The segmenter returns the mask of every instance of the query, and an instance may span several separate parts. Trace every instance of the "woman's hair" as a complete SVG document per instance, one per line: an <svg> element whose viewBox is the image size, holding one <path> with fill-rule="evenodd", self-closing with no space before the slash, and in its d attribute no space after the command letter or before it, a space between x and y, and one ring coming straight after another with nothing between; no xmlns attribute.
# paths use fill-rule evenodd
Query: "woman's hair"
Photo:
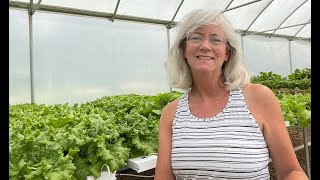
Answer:
<svg viewBox="0 0 320 180"><path fill-rule="evenodd" d="M222 12L210 9L198 9L192 11L185 16L178 24L178 29L175 41L171 48L170 48L168 56L165 63L165 67L167 72L168 79L171 87L183 89L187 89L191 88L192 84L192 79L191 70L189 65L183 56L183 52L186 46L186 37L191 33L197 28L203 26L214 24L214 25L218 25L222 28L225 33L227 40L227 47L229 51L230 55L229 59L223 64L222 69L222 79L228 90L232 90L243 86L250 82L251 77L245 65L241 49L241 44L237 34L230 23L228 19L223 16Z"/></svg>

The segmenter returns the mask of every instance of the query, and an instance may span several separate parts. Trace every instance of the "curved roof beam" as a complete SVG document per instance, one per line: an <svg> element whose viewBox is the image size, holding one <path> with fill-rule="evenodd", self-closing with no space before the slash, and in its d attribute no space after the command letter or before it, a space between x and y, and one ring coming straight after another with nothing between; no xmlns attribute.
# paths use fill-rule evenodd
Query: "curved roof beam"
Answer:
<svg viewBox="0 0 320 180"><path fill-rule="evenodd" d="M223 12L227 10L227 8L231 5L234 0L231 0L227 6L225 8Z"/></svg>
<svg viewBox="0 0 320 180"><path fill-rule="evenodd" d="M255 0L253 1L239 5L240 6L236 6L232 8L224 10L223 12L225 12L239 8L250 4L255 3L259 1L262 1L260 0ZM231 3L228 5L229 6Z"/></svg>
<svg viewBox="0 0 320 180"><path fill-rule="evenodd" d="M273 34L275 35L272 37L276 37L285 38L291 40L291 39L300 40L309 41L312 39L309 37L293 37L292 39L292 36L286 35ZM247 31L248 36L249 34L252 35L261 35L265 36L270 37L270 33L261 32L253 31ZM237 29L237 32L242 33L243 30L239 29Z"/></svg>
<svg viewBox="0 0 320 180"><path fill-rule="evenodd" d="M311 20L305 23L303 23L292 25L279 28L266 30L262 31L259 32L262 33L270 31L283 29L299 26L304 25L304 26L311 23Z"/></svg>
<svg viewBox="0 0 320 180"><path fill-rule="evenodd" d="M48 5L44 5L42 4L39 8L41 11L54 13L72 15L77 15L91 17L101 18L105 19L106 18L111 19L113 14L111 13L102 12L94 11L79 9L65 7ZM136 22L141 22L155 24L167 25L169 22L168 20L164 20L147 18L138 17L125 15L117 14L116 19L129 21ZM29 5L29 3L16 1L9 1L9 6L10 8L21 9L28 9ZM176 21L171 24L176 25Z"/></svg>
<svg viewBox="0 0 320 180"><path fill-rule="evenodd" d="M273 36L275 33L287 19L295 12L304 4L309 0L304 1L301 5L300 5L292 12L286 17L274 31L270 36Z"/></svg>
<svg viewBox="0 0 320 180"><path fill-rule="evenodd" d="M33 4L33 0L30 0L29 8L28 9L28 13L31 15L33 15L39 7L42 0L39 0L34 8L32 9Z"/></svg>
<svg viewBox="0 0 320 180"><path fill-rule="evenodd" d="M184 1L185 0L181 0L181 1L172 19L166 27L169 29L173 28L172 27L173 22L180 8Z"/></svg>
<svg viewBox="0 0 320 180"><path fill-rule="evenodd" d="M90 17L103 18L103 19L108 18L112 18L112 13L101 12L86 10L72 8L56 6L49 5L45 5L41 4L39 8L40 11L55 13L62 14L73 15L77 15ZM171 23L171 26L175 26L178 22L171 22L167 20L154 19L131 16L118 14L115 19L130 21L135 22L142 22L146 23L164 25L166 26ZM28 10L29 6L29 3L16 1L9 1L9 8L20 9ZM268 36L271 34L264 33L265 31L261 32L253 31L248 31L245 33L250 34L256 34L261 35ZM311 40L311 38L309 37L293 37L293 39L306 40ZM274 34L275 38L276 37L290 38L292 36ZM294 26L283 27L277 29L290 28L288 27L299 26L297 25L292 25ZM238 29L236 30L241 33L244 30ZM298 24L300 25L309 24L312 22L308 22L309 23ZM275 30L273 29L271 30L266 30L269 31Z"/></svg>
<svg viewBox="0 0 320 180"><path fill-rule="evenodd" d="M246 33L258 18L265 10L274 0L271 0L263 9L252 22L244 32L243 35L247 34Z"/></svg>
<svg viewBox="0 0 320 180"><path fill-rule="evenodd" d="M296 38L296 36L307 24L311 23L311 19L301 27L290 39L291 41L295 36Z"/></svg>
<svg viewBox="0 0 320 180"><path fill-rule="evenodd" d="M118 0L113 14L111 19L109 20L112 22L114 22L115 16L120 2L120 0Z"/></svg>

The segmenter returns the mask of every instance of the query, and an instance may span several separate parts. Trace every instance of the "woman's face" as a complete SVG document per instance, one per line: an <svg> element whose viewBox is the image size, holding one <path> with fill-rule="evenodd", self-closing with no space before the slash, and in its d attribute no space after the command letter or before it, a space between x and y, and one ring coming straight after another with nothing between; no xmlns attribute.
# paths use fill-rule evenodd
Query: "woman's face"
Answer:
<svg viewBox="0 0 320 180"><path fill-rule="evenodd" d="M229 54L227 47L227 43L225 35L223 31L219 26L215 25L207 25L209 26L199 27L187 37L186 45L184 51L184 58L186 58L188 63L193 71L220 71L224 61L228 60Z"/></svg>

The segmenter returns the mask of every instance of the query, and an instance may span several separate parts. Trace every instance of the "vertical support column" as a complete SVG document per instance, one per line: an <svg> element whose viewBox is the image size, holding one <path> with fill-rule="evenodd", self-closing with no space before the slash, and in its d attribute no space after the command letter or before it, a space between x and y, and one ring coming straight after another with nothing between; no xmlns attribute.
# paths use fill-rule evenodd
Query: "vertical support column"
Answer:
<svg viewBox="0 0 320 180"><path fill-rule="evenodd" d="M304 127L303 130L304 146L305 151L305 155L306 165L307 175L309 179L310 180L311 180L310 169L309 155L307 137L307 128Z"/></svg>
<svg viewBox="0 0 320 180"><path fill-rule="evenodd" d="M168 49L168 53L170 49L170 36L169 27L167 26L166 30L167 28L167 39ZM172 88L170 85L170 94L172 92Z"/></svg>
<svg viewBox="0 0 320 180"><path fill-rule="evenodd" d="M240 34L241 36L241 49L242 47L243 57L245 55L244 52L245 54L244 49L243 36L244 35Z"/></svg>
<svg viewBox="0 0 320 180"><path fill-rule="evenodd" d="M290 70L290 74L293 73L292 65L292 61L291 48L291 40L289 40L289 45L288 43L289 47L288 46L289 50L289 58Z"/></svg>
<svg viewBox="0 0 320 180"><path fill-rule="evenodd" d="M304 153L305 155L306 167L308 179L311 180L310 169L309 154L308 147L307 134L307 130L306 128L302 128L303 134L304 144L304 148L305 152ZM289 39L289 44L288 42L289 48L289 57L290 69L290 73L293 73L292 60L291 43L292 39Z"/></svg>
<svg viewBox="0 0 320 180"><path fill-rule="evenodd" d="M29 25L29 46L30 64L30 77L31 95L31 103L35 103L34 90L34 74L33 57L33 39L32 18L33 0L30 0L29 9L28 8Z"/></svg>

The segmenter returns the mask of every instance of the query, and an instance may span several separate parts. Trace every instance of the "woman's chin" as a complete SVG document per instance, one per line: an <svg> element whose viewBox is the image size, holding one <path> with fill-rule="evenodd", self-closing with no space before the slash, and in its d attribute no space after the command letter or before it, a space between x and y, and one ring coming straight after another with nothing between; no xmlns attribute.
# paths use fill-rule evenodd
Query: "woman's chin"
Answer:
<svg viewBox="0 0 320 180"><path fill-rule="evenodd" d="M215 70L217 68L210 66L203 66L205 65L201 66L194 67L194 70L200 72L211 72Z"/></svg>

